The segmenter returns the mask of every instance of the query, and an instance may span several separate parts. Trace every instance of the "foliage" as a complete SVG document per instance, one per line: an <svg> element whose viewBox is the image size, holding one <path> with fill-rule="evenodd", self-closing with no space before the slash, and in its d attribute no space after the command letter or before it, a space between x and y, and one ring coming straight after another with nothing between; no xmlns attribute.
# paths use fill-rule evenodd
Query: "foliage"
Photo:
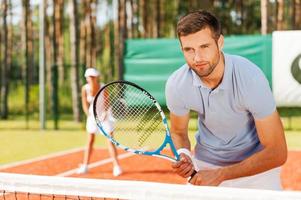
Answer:
<svg viewBox="0 0 301 200"><path fill-rule="evenodd" d="M83 74L86 67L94 63L103 75L103 82L114 80L118 78L118 62L116 62L121 56L118 53L122 44L131 31L133 37L151 37L176 38L176 25L179 18L191 11L201 9L212 11L221 21L224 35L243 34L256 34L260 33L261 23L261 8L260 0L238 0L234 1L218 0L190 0L186 1L176 0L160 0L156 1L146 0L108 0L96 1L92 1L76 1L78 10L77 16L80 47L80 56L78 68L79 70L79 85L82 85L85 81ZM23 115L24 111L25 94L24 93L25 67L23 31L23 15L21 11L25 6L18 1L13 1L13 6L8 8L15 12L8 12L10 16L4 19L2 10L0 10L0 16L1 20L0 29L1 40L0 45L0 71L2 72L4 68L3 63L4 36L4 20L9 26L12 31L12 59L9 76L10 80L9 85L9 114L14 115L18 114ZM64 13L62 18L58 21L62 27L64 72L63 82L59 82L59 110L64 113L71 113L74 108L72 107L70 71L71 56L70 27L70 16L67 10L70 5L66 2L63 6ZM32 24L31 31L33 46L33 52L31 56L34 61L29 73L29 101L29 113L37 115L38 109L39 58L39 5L30 1L30 20ZM270 33L275 30L279 22L277 14L280 9L283 9L284 13L283 17L284 29L292 29L301 28L301 19L297 16L301 11L300 1L295 0L291 1L284 1L283 7L279 7L276 1L268 1L268 32ZM52 8L59 2L50 3L48 0L46 16L47 22L47 37L48 45L46 49L48 56L46 61L49 67L54 64L53 43L54 39L58 40L60 36L56 39L53 33L54 28ZM47 85L46 92L52 93L50 75L51 71L47 68ZM126 8L126 15L122 13L122 9L116 11L117 6L113 7L114 2ZM47 97L47 113L52 112L49 107L52 102L49 94ZM4 1L0 1L0 9L3 9ZM126 26L121 26L121 21L127 21ZM12 23L8 20L12 17L17 20ZM90 56L93 61L88 63L87 56ZM101 23L97 22L100 18L104 19ZM114 18L112 13L118 13ZM102 15L108 15L105 19ZM127 32L123 36L122 31ZM294 10L296 16L292 15ZM95 55L90 52L96 52ZM0 96L0 100L4 98Z"/></svg>
<svg viewBox="0 0 301 200"><path fill-rule="evenodd" d="M11 116L9 117L13 118L14 115L24 115L24 85L20 83L22 82L16 82L18 83L11 84L11 88L10 89L11 91L9 95L9 108ZM71 91L69 87L65 85L60 88L59 93L59 99L60 111L62 115L71 115L72 111L70 99L71 99ZM36 84L31 86L30 95L29 109L29 113L31 116L31 118L35 118L38 114L39 108L39 85ZM46 111L49 113L51 108L49 103L47 103ZM48 93L47 90L46 93Z"/></svg>

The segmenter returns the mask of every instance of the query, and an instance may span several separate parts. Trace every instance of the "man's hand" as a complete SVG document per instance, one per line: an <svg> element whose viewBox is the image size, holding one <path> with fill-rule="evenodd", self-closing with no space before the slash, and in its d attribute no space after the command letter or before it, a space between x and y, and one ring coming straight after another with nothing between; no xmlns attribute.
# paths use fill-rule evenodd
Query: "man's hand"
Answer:
<svg viewBox="0 0 301 200"><path fill-rule="evenodd" d="M172 163L172 167L174 172L181 176L181 177L186 178L190 177L191 175L194 171L195 170L191 159L189 156L183 153L181 153L180 156L180 160L174 163Z"/></svg>
<svg viewBox="0 0 301 200"><path fill-rule="evenodd" d="M198 171L188 182L194 185L211 186L217 186L223 182L224 180L222 172L222 168L217 168L219 169L214 169L202 170Z"/></svg>

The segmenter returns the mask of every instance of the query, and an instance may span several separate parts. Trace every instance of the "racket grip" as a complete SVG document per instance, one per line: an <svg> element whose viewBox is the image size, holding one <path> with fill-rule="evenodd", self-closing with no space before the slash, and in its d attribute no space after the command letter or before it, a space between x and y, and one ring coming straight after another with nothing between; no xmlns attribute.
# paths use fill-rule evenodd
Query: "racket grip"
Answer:
<svg viewBox="0 0 301 200"><path fill-rule="evenodd" d="M189 179L189 181L198 173L196 172L198 171L194 170Z"/></svg>

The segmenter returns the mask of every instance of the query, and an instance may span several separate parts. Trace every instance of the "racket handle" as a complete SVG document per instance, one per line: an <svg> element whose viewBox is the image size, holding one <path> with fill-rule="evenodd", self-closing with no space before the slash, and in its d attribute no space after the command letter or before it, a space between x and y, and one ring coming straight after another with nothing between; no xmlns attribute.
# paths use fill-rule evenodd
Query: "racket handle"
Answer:
<svg viewBox="0 0 301 200"><path fill-rule="evenodd" d="M189 181L198 173L196 172L198 171L194 170L189 179Z"/></svg>

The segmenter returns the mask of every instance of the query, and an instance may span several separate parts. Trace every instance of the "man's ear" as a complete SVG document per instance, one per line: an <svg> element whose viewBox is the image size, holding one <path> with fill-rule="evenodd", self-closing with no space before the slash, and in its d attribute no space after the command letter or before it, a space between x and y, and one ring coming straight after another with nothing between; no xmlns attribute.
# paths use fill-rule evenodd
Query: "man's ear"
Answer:
<svg viewBox="0 0 301 200"><path fill-rule="evenodd" d="M218 40L218 46L220 51L223 49L224 45L224 36L222 35L221 34Z"/></svg>

